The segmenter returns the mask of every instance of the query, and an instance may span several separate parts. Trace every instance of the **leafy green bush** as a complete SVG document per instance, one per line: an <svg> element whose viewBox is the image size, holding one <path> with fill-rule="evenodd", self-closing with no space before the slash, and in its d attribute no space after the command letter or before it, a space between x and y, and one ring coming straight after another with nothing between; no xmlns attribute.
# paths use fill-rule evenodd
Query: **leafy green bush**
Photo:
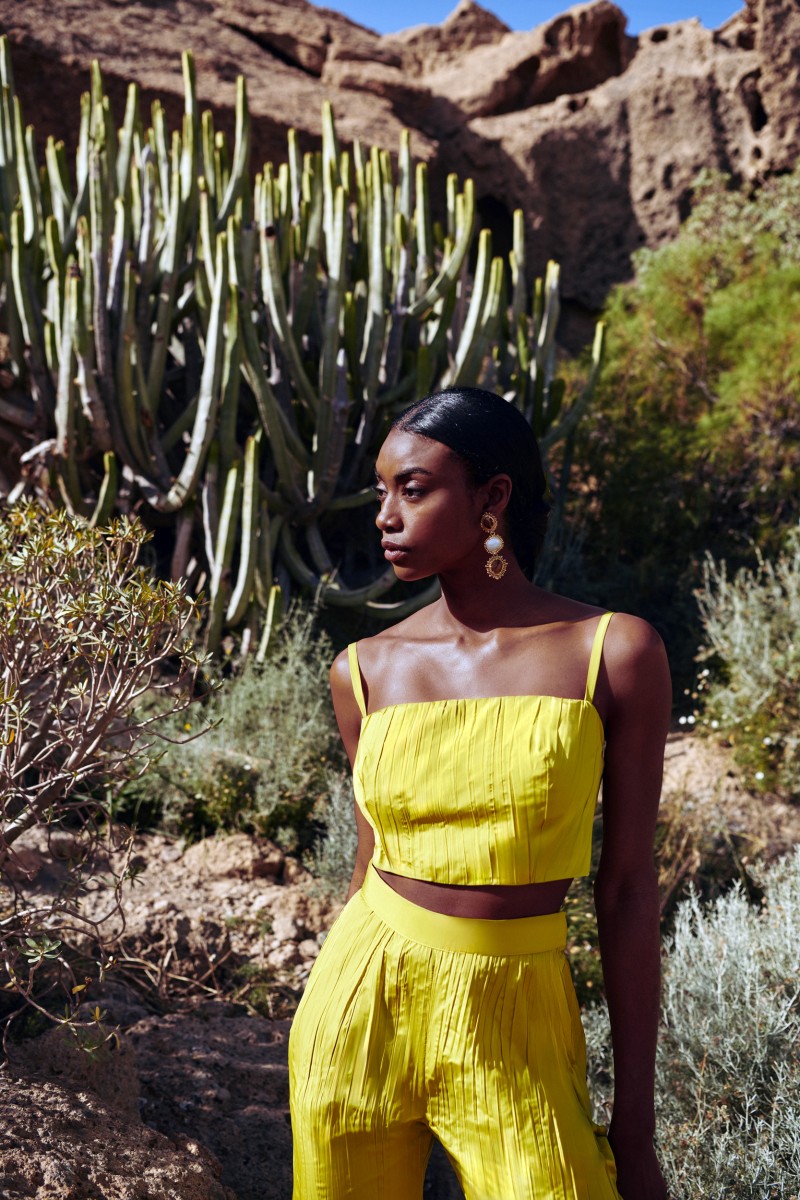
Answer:
<svg viewBox="0 0 800 1200"><path fill-rule="evenodd" d="M787 797L800 800L800 525L788 534L785 551L771 563L760 556L756 569L742 569L730 578L724 561L718 564L709 555L704 566L703 587L697 592L705 643L699 657L715 664L704 670L699 681L703 723L732 741L737 759L746 769L750 786L777 791Z"/></svg>
<svg viewBox="0 0 800 1200"><path fill-rule="evenodd" d="M615 606L631 607L656 621L666 637L680 676L689 677L696 638L696 609L693 597L707 549L735 566L752 565L754 544L768 554L779 551L786 530L800 518L800 404L799 246L800 170L752 195L731 190L720 177L707 177L699 184L697 208L673 243L635 256L636 281L614 289L606 311L610 333L607 360L594 403L595 418L578 430L575 460L580 478L570 513L583 534L583 591Z"/></svg>
<svg viewBox="0 0 800 1200"><path fill-rule="evenodd" d="M345 765L329 695L328 672L333 650L327 635L316 632L314 611L296 605L285 619L272 654L261 664L249 660L204 701L201 723L174 722L172 733L175 740L151 771L122 792L123 811L130 817L141 816L187 838L196 838L220 829L242 829L276 837L286 848L302 850L314 843L320 829L314 806L331 795L331 775ZM183 745L179 742L204 724L209 728L202 737Z"/></svg>
<svg viewBox="0 0 800 1200"><path fill-rule="evenodd" d="M657 1065L658 1141L672 1200L766 1200L770 1197L796 1197L800 1191L800 1012L797 981L800 976L800 853L800 848L763 872L760 881L766 895L760 908L750 904L739 885L703 909L695 896L679 905L673 935L665 947L662 1024ZM605 1108L612 1091L610 1046L606 1013L598 1006L585 1014L592 1092L601 1110Z"/></svg>

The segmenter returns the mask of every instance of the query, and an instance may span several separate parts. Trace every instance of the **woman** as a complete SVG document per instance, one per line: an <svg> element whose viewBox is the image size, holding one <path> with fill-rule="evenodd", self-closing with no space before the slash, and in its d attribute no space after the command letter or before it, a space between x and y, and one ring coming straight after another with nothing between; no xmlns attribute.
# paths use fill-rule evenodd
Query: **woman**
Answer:
<svg viewBox="0 0 800 1200"><path fill-rule="evenodd" d="M659 989L659 912L652 848L670 703L669 674L661 640L645 622L548 593L530 582L546 523L545 479L531 427L514 407L496 395L472 388L451 389L419 401L395 421L377 459L378 524L386 557L402 581L439 576L441 599L337 657L331 670L332 701L354 773L358 851L347 904L323 946L296 1017L290 1041L292 1123L295 1142L295 1200L419 1200L433 1135L441 1141L469 1200L665 1200L666 1190L653 1148L653 1084ZM586 1086L583 1033L565 955L564 899L573 877L589 872L592 818L602 773L604 837L594 896L614 1049L615 1095L609 1131L592 1123Z"/></svg>

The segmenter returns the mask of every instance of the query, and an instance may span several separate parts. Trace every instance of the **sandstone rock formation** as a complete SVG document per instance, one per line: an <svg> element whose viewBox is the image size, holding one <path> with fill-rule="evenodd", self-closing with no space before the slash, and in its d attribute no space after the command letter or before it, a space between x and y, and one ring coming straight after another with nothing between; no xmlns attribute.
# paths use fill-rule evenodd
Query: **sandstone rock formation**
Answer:
<svg viewBox="0 0 800 1200"><path fill-rule="evenodd" d="M718 31L705 30L697 21L676 22L629 38L623 13L608 0L578 6L531 32L513 32L472 0L463 0L445 22L382 37L338 14L302 0L171 0L167 5L113 0L0 0L2 26L12 43L17 86L40 145L50 131L75 144L79 93L86 89L91 58L99 57L119 121L128 80L140 81L145 106L157 95L164 99L170 123L179 124L181 107L180 50L189 45L196 55L200 99L215 109L219 126L231 130L236 74L246 74L254 119L253 164L285 158L285 131L294 125L307 147L319 143L321 101L332 99L342 141L358 138L395 149L401 128L411 128L413 154L430 162L439 179L450 170L476 178L482 219L495 227L499 249L507 248L511 209L521 205L527 216L532 253L539 268L550 255L562 261L565 295L581 308L597 310L610 284L629 275L631 250L672 237L690 207L692 183L700 167L716 167L748 180L793 166L800 151L800 11L792 0L748 0L748 8Z"/></svg>
<svg viewBox="0 0 800 1200"><path fill-rule="evenodd" d="M749 107L754 126L763 131L766 145L766 169L793 168L800 152L800 7L795 3L768 3L763 0L757 9L748 9L758 63L745 85L750 97ZM757 103L759 88L761 104Z"/></svg>

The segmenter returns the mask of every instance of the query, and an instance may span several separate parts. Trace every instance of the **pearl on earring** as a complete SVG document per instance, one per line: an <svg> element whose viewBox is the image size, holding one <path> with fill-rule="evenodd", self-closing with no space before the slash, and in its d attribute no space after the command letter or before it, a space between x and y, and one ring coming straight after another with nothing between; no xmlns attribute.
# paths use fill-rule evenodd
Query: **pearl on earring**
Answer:
<svg viewBox="0 0 800 1200"><path fill-rule="evenodd" d="M493 514L487 511L482 516L480 522L482 530L488 534L483 543L485 550L490 556L485 565L487 573L491 579L500 580L507 570L508 562L500 553L505 544L504 540L497 532L497 519Z"/></svg>

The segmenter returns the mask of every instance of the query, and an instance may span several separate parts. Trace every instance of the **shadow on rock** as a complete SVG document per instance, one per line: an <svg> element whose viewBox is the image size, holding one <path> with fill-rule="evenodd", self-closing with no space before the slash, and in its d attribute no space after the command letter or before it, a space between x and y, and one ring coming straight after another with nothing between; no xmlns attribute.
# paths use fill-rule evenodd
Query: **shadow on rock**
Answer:
<svg viewBox="0 0 800 1200"><path fill-rule="evenodd" d="M235 1191L238 1200L290 1200L292 1188L292 1144L290 1123L287 1052L290 1021L265 1019L248 1015L241 1005L210 1001L193 1012L146 1018L133 1025L127 1036L133 1044L141 1095L141 1114L146 1123L173 1139L196 1138L222 1165L222 1182ZM436 1146L424 1190L425 1200L459 1200L462 1195L443 1152Z"/></svg>

